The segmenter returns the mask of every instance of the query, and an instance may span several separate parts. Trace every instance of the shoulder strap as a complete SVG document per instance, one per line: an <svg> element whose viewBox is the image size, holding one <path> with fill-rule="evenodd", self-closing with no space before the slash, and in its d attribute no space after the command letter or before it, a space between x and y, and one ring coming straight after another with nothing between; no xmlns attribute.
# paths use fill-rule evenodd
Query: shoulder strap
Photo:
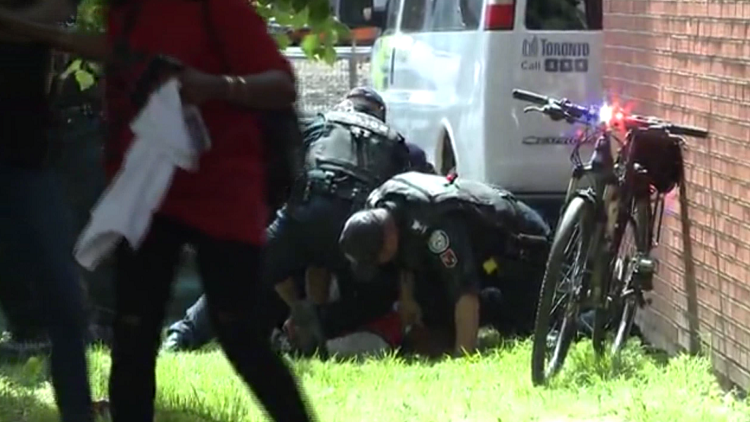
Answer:
<svg viewBox="0 0 750 422"><path fill-rule="evenodd" d="M384 123L363 113L351 112L330 111L324 114L326 121L338 123L345 125L360 127L371 131L380 136L386 137L394 142L398 142L401 139L398 133Z"/></svg>

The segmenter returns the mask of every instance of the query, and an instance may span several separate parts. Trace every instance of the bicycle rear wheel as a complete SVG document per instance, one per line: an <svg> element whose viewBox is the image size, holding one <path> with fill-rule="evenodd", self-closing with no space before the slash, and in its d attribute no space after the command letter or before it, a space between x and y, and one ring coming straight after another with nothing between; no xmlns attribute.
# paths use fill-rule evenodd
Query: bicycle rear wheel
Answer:
<svg viewBox="0 0 750 422"><path fill-rule="evenodd" d="M621 351L630 335L638 307L641 292L640 286L636 285L634 278L635 270L639 260L643 257L648 257L650 250L650 202L648 198L642 198L636 202L624 233L630 233L634 237L628 242L622 242L622 235L620 239L620 243L615 266L621 277L617 281L613 297L619 300L620 309L619 318L614 318L615 322L619 321L612 348L612 352L615 356ZM635 250L628 254L629 249Z"/></svg>
<svg viewBox="0 0 750 422"><path fill-rule="evenodd" d="M537 386L544 384L561 369L571 344L577 332L580 309L580 294L584 287L583 279L587 271L587 254L593 214L588 202L579 197L574 197L566 208L553 241L540 293L534 329L532 359L532 383ZM552 354L548 358L548 344L550 335L556 332L556 336L552 339L554 344Z"/></svg>

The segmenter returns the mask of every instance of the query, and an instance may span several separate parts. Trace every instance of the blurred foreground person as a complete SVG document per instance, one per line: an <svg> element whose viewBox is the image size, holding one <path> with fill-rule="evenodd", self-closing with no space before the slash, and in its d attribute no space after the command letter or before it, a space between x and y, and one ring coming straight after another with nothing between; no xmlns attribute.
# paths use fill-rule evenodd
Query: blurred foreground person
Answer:
<svg viewBox="0 0 750 422"><path fill-rule="evenodd" d="M179 75L183 103L197 104L210 136L210 147L200 158L200 169L195 172L177 171L165 198L150 224L148 235L136 251L123 241L117 253L115 291L116 303L110 384L111 415L114 422L152 422L154 418L155 368L166 304L183 244L193 244L213 325L219 340L232 364L252 389L273 420L294 422L312 420L291 372L271 348L257 322L264 309L257 299L258 285L247 280L260 280L262 251L267 213L265 184L264 149L273 147L263 143L262 110L287 110L297 98L291 67L266 31L266 24L248 3L241 0L141 0L114 2L109 7L107 36L64 32L57 28L32 24L10 13L0 13L0 27L84 57L105 61L106 105L108 136L105 153L109 178L117 174L134 137L129 125L139 111L132 100L136 89L154 58L163 54L184 64Z"/></svg>
<svg viewBox="0 0 750 422"><path fill-rule="evenodd" d="M64 196L53 168L59 145L53 142L49 133L55 129L50 100L51 52L49 47L8 33L4 25L0 26L0 118L0 300L10 320L16 323L15 337L36 337L45 328L52 342L51 365L52 381L62 420L66 422L93 421L85 351L85 329L82 292L75 263L71 255L74 240ZM62 0L42 0L23 2L2 0L0 4L0 14L12 14L22 19L52 26L69 18L75 11L74 3ZM24 323L29 330L20 329ZM39 325L30 322L39 319Z"/></svg>
<svg viewBox="0 0 750 422"><path fill-rule="evenodd" d="M101 106L102 98L100 85L96 84L88 89L81 89L75 77L66 70L71 61L67 54L55 53L53 57L53 77L49 95L55 123L50 131L51 142L56 145L57 151L50 167L56 171L65 199L66 211L70 211L71 226L74 233L80 233L89 220L90 211L105 188L106 182L102 160L103 132L101 125ZM32 355L48 353L50 345L43 318L43 306L31 282L7 287L17 291L8 293L13 302L13 307L7 315L9 322L9 330L0 343L0 358L25 359ZM89 341L109 343L113 306L113 267L109 260L92 272L78 271L88 298L84 307L88 312Z"/></svg>

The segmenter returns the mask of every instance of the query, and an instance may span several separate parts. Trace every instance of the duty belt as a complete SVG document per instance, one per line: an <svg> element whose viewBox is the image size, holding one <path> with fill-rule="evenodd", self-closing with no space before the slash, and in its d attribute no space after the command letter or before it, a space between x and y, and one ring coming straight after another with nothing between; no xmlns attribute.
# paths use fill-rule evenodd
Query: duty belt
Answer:
<svg viewBox="0 0 750 422"><path fill-rule="evenodd" d="M307 183L306 196L310 194L315 194L332 195L342 199L357 201L365 199L369 193L369 189L362 184L355 181L347 175L328 171L314 171L309 174Z"/></svg>

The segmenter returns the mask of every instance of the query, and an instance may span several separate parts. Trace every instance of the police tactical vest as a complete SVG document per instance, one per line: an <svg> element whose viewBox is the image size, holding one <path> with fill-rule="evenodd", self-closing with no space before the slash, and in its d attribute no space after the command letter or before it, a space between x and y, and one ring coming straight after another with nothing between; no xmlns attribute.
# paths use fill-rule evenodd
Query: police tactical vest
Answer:
<svg viewBox="0 0 750 422"><path fill-rule="evenodd" d="M328 170L345 173L372 187L377 186L392 176L406 170L409 166L408 151L403 138L395 131L381 121L364 113L331 111L323 114L326 126L325 134L312 144L306 154L306 168Z"/></svg>
<svg viewBox="0 0 750 422"><path fill-rule="evenodd" d="M539 230L530 226L517 207L517 200L510 192L476 181L458 178L452 182L442 176L413 172L409 172L392 177L371 193L367 201L367 208L374 208L387 201L393 201L401 203L428 225L433 224L447 213L456 212L466 213L470 218L478 218L485 224L512 233L531 234Z"/></svg>

